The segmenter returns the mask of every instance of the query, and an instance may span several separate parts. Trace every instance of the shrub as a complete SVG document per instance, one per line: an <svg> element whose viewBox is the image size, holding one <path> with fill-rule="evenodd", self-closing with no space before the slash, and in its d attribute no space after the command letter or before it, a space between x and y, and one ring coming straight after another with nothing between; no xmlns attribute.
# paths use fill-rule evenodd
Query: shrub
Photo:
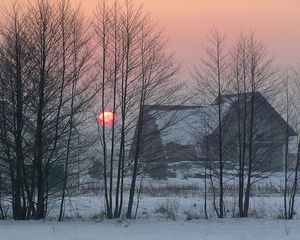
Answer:
<svg viewBox="0 0 300 240"><path fill-rule="evenodd" d="M168 199L160 205L159 206L159 207L155 209L155 213L159 213L164 215L167 217L165 218L171 219L175 221L176 219L177 212L179 208L179 201L176 199Z"/></svg>

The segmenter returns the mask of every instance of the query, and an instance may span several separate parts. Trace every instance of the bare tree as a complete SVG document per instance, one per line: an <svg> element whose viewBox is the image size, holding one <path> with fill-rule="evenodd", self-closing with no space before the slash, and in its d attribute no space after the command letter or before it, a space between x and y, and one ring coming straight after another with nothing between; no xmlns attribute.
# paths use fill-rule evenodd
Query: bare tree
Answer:
<svg viewBox="0 0 300 240"><path fill-rule="evenodd" d="M62 0L59 7L61 23L62 47L62 84L60 97L64 94L68 96L69 100L67 106L69 107L68 122L68 126L66 152L64 168L64 176L62 192L61 204L60 208L59 221L63 221L64 200L67 188L69 175L70 161L74 147L72 147L74 140L74 135L82 120L85 122L85 119L81 119L78 117L83 108L89 107L91 101L97 90L90 95L85 95L91 85L89 83L85 86L81 86L79 82L90 68L88 64L91 57L92 56L90 50L87 46L90 42L90 36L87 34L88 30L86 23L81 15L79 7L75 9L72 8L69 1ZM69 92L63 92L65 79L66 78L68 88L66 90ZM78 97L81 97L81 101L78 101Z"/></svg>
<svg viewBox="0 0 300 240"><path fill-rule="evenodd" d="M299 78L299 73L295 68L288 67L284 74L283 79L282 89L284 89L282 98L284 109L284 113L286 120L285 152L284 153L284 191L283 195L284 203L284 219L293 219L294 213L295 197L298 189L299 173L299 137L295 137L291 138L289 135L289 127L290 125L297 129L299 121L298 116L298 104Z"/></svg>
<svg viewBox="0 0 300 240"><path fill-rule="evenodd" d="M11 12L7 13L7 23L2 25L1 30L1 103L3 104L1 110L1 143L3 147L5 155L5 159L8 164L11 184L13 215L15 219L25 219L28 204L26 198L25 189L24 168L26 152L24 150L24 122L26 117L24 112L28 82L28 78L25 73L30 69L30 64L27 56L28 52L28 45L25 40L24 26L25 22L24 14L17 5L13 3Z"/></svg>
<svg viewBox="0 0 300 240"><path fill-rule="evenodd" d="M284 191L283 195L284 201L284 218L288 220L288 182L289 152L290 145L289 130L289 126L291 119L291 106L292 102L290 86L289 72L287 69L286 76L285 75L283 79L284 79L283 83L284 89L284 95L283 99L284 103L284 109L286 121L286 133L285 140L284 161Z"/></svg>
<svg viewBox="0 0 300 240"><path fill-rule="evenodd" d="M145 121L144 118L144 111L146 103L155 103L159 101L167 101L162 99L165 97L170 97L176 93L180 86L171 83L173 77L177 72L179 68L174 62L173 55L166 55L166 41L163 40L161 32L157 30L155 25L153 25L147 16L141 24L141 33L139 38L140 56L140 68L139 72L140 76L139 80L140 80L138 110L137 120L135 153L133 163L132 177L127 213L127 218L131 218L133 204L136 185L136 180L139 172L141 152L141 141L142 133ZM163 95L159 89L164 87ZM169 86L165 85L169 84Z"/></svg>
<svg viewBox="0 0 300 240"><path fill-rule="evenodd" d="M109 4L105 1L99 1L95 25L99 53L101 77L100 81L102 86L101 103L101 112L111 109L113 114L118 116L116 124L109 127L104 124L100 126L99 133L101 140L101 156L103 163L103 170L106 212L108 218L117 218L121 216L123 207L124 195L124 178L126 173L131 173L131 183L127 213L127 217L131 219L131 214L132 210L140 159L138 152L132 163L128 162L127 150L132 141L134 125L138 124L140 131L143 123L142 117L145 103L158 97L163 92L161 87L169 85L164 91L165 92L172 87L172 77L178 71L178 66L174 63L173 56L166 54L165 48L166 42L162 37L160 32L153 23L149 15L145 13L141 7L137 7L133 1L125 1L121 3L116 1L112 4ZM125 167L132 164L132 168Z"/></svg>
<svg viewBox="0 0 300 240"><path fill-rule="evenodd" d="M97 86L92 86L93 82L87 74L89 67L89 60L91 56L88 45L87 27L82 21L79 9L72 10L69 2L65 0L53 2L43 0L33 2L22 11L16 4L8 20L9 25L2 26L1 51L1 83L5 83L2 87L1 92L6 92L0 101L8 103L9 108L1 108L1 146L5 149L8 166L8 173L11 177L12 195L15 219L34 218L38 219L46 217L48 201L52 194L62 189L62 207L68 179L70 161L76 149L74 143L75 139L73 132L80 133L80 127L86 120L85 112L91 104L91 100L98 90ZM57 173L60 167L64 173L63 181L50 177ZM83 144L82 149L87 145Z"/></svg>
<svg viewBox="0 0 300 240"><path fill-rule="evenodd" d="M272 124L270 117L276 115L273 108L269 108L267 114L261 106L265 99L272 103L277 95L277 80L276 71L273 70L271 57L269 57L265 46L255 38L255 34L252 30L248 35L241 34L231 53L231 59L232 77L234 80L234 92L237 98L237 103L235 109L237 114L238 144L238 152L237 156L238 162L239 197L239 217L248 217L251 186L258 180L255 176L254 172L259 173L275 171L271 165L265 165L270 159L270 153L275 150L278 145L270 142L275 141L282 142L282 135L278 132L268 130ZM264 98L261 97L263 94Z"/></svg>
<svg viewBox="0 0 300 240"><path fill-rule="evenodd" d="M211 121L216 121L217 129L218 129L215 135L215 139L218 143L217 149L215 149L218 153L218 175L219 187L218 185L219 193L219 204L218 208L215 208L218 217L223 218L224 216L224 179L223 175L224 161L224 155L225 153L223 143L223 137L224 133L223 126L223 116L225 111L224 107L222 103L222 96L228 92L229 83L228 78L228 68L227 57L228 55L225 48L225 37L220 34L218 30L215 27L211 32L211 34L208 39L210 45L206 50L207 58L202 60L202 66L195 70L194 77L197 83L197 87L198 93L196 93L202 103L213 102L215 101L217 110L217 114L216 119Z"/></svg>
<svg viewBox="0 0 300 240"><path fill-rule="evenodd" d="M276 71L273 69L272 62L264 45L256 39L253 30L248 34L241 34L237 42L228 55L224 46L224 38L215 30L212 35L211 48L207 49L208 57L203 62L202 67L195 70L194 77L197 81L197 96L204 104L213 103L210 107L214 109L215 117L210 117L209 126L212 132L204 138L208 141L208 148L201 146L213 162L218 161L217 169L212 165L214 175L218 178L219 187L214 186L214 180L211 179L213 194L213 205L218 217L224 217L226 211L223 203L224 199L224 177L227 177L224 168L225 164L229 164L236 168L238 179L238 199L239 217L248 217L252 185L261 180L263 174L269 175L283 167L276 161L271 162L273 157L277 159L282 155L283 135L282 123L285 122L272 105L278 94ZM215 190L218 190L218 207L217 207ZM289 125L289 136L294 134ZM272 128L278 130L272 132ZM277 119L277 122L270 119Z"/></svg>

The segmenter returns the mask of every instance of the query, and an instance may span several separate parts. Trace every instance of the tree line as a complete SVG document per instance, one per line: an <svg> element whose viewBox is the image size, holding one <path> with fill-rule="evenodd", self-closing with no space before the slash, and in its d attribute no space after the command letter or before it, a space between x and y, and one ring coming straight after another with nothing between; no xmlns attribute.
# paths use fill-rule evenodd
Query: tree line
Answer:
<svg viewBox="0 0 300 240"><path fill-rule="evenodd" d="M37 0L27 4L12 2L11 7L5 14L5 18L1 23L0 53L1 105L0 131L1 187L1 200L9 195L14 219L38 219L45 218L49 211L49 201L60 199L59 221L63 221L64 213L65 199L74 181L79 162L78 154L87 157L90 148L97 148L99 152L98 159L103 167L97 174L103 176L106 214L108 218L116 218L121 216L124 206L124 176L130 172L131 185L128 195L127 217L131 219L139 161L138 152L129 168L126 156L131 134L136 123L142 128L143 107L147 103L169 103L179 86L172 78L179 70L172 53L168 53L166 46L167 42L161 31L153 22L150 15L132 1L114 2L99 1L92 22L86 20L79 6L74 6L67 0L52 1L48 0ZM118 123L109 128L96 122L98 114L109 109L118 116ZM1 206L1 217L4 218L5 212Z"/></svg>

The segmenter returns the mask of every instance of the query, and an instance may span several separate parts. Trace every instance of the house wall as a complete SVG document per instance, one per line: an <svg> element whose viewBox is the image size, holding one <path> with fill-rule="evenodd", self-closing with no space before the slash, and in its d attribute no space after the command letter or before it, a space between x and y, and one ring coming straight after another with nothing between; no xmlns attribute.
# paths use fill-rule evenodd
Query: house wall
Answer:
<svg viewBox="0 0 300 240"><path fill-rule="evenodd" d="M167 175L167 160L165 150L163 146L162 141L160 136L160 132L153 118L145 111L144 118L144 125L140 141L140 154L139 158L141 159L141 167L145 173L149 174L150 177L157 178L165 178ZM135 152L136 150L136 146L137 132L135 132L135 136L133 140L129 155L129 159L134 159Z"/></svg>
<svg viewBox="0 0 300 240"><path fill-rule="evenodd" d="M197 159L197 155L195 150L195 146L191 145L182 145L174 143L167 143L165 147L166 151L166 154L168 163L172 162L187 161L196 161Z"/></svg>

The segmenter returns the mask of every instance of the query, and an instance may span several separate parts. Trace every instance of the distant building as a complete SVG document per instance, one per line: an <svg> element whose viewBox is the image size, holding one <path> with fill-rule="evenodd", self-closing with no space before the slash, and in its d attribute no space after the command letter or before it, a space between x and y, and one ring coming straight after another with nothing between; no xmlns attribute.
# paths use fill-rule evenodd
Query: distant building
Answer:
<svg viewBox="0 0 300 240"><path fill-rule="evenodd" d="M202 167L203 163L209 161L210 164L217 165L219 158L219 121L218 98L214 103L207 106L169 106L153 105L145 107L143 121L143 130L140 142L140 156L141 160L151 177L158 178L175 177L178 169L189 171L193 168ZM279 171L283 170L285 147L285 141L287 134L290 139L297 136L296 132L291 128L281 116L263 96L259 92L255 92L252 97L255 99L253 107L254 111L252 129L253 136L252 153L254 171ZM246 162L249 158L249 149L251 118L251 93L238 95L223 95L221 98L221 120L223 143L223 151L224 167L228 169L233 169L237 166L240 153L243 155ZM135 136L130 151L130 158L134 157L136 142ZM245 151L240 151L238 148L244 144Z"/></svg>

